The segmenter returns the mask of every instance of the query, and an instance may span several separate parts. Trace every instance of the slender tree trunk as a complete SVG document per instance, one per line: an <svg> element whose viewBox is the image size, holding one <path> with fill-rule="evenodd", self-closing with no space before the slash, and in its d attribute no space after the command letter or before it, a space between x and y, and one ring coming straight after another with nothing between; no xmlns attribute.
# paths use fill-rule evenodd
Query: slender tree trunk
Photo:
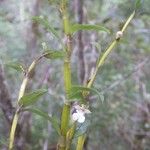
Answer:
<svg viewBox="0 0 150 150"><path fill-rule="evenodd" d="M10 126L13 116L14 112L14 109L12 105L11 100L7 87L6 82L4 78L4 74L1 64L0 66L0 107L2 110L6 120L7 120L8 127L9 126Z"/></svg>
<svg viewBox="0 0 150 150"><path fill-rule="evenodd" d="M85 76L85 69L84 54L84 50L83 52L84 48L83 37L82 31L80 31L77 36L78 41L77 42L78 47L77 45L78 53L78 78L80 83L83 84ZM84 19L83 6L83 0L78 0L74 1L76 2L76 15L77 13L76 18L78 19L76 19L79 24L82 24Z"/></svg>
<svg viewBox="0 0 150 150"><path fill-rule="evenodd" d="M5 127L4 130L6 130L2 132L7 135L3 135L7 137L8 135L7 136L8 132L9 128L10 128L14 113L15 110L12 105L11 100L8 89L7 88L6 81L4 77L5 77L3 70L2 65L0 65L0 108L2 111L4 115L5 120L6 118L6 123L4 120L3 125ZM3 150L7 150L7 148L4 144L1 148Z"/></svg>

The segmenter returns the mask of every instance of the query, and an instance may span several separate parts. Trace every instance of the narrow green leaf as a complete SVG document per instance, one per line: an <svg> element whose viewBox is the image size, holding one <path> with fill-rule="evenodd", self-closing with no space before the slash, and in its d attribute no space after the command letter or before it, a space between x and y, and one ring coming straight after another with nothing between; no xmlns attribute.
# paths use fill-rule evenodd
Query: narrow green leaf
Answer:
<svg viewBox="0 0 150 150"><path fill-rule="evenodd" d="M110 31L106 28L100 25L96 25L86 24L74 24L73 26L72 24L70 31L72 34L78 31L83 30L93 30L100 31L104 31L108 33L110 33Z"/></svg>
<svg viewBox="0 0 150 150"><path fill-rule="evenodd" d="M40 97L46 93L48 91L45 89L40 89L38 90L37 90L31 93L25 94L19 101L19 105L26 106L28 106L38 101Z"/></svg>
<svg viewBox="0 0 150 150"><path fill-rule="evenodd" d="M49 50L48 50L44 52L46 58L51 59L55 59L64 58L65 54L65 52L63 51Z"/></svg>
<svg viewBox="0 0 150 150"><path fill-rule="evenodd" d="M51 122L51 123L53 127L60 136L60 126L56 118L54 117L49 116L47 113L40 110L36 108L27 108L23 110L25 111L29 111L38 115Z"/></svg>
<svg viewBox="0 0 150 150"><path fill-rule="evenodd" d="M14 69L21 72L24 71L23 67L20 63L16 62L10 62L5 64L6 66Z"/></svg>
<svg viewBox="0 0 150 150"><path fill-rule="evenodd" d="M84 98L81 90L79 90L75 91L74 92L72 91L70 92L69 99L71 101L84 101Z"/></svg>
<svg viewBox="0 0 150 150"><path fill-rule="evenodd" d="M91 88L80 86L76 85L78 86L72 86L71 91L69 97L70 101L77 101L84 100L83 92L87 92L96 93L94 94L98 95L99 98L103 103L104 99L103 95L99 93L96 89L92 88Z"/></svg>
<svg viewBox="0 0 150 150"><path fill-rule="evenodd" d="M51 26L50 25L50 24L47 18L45 18L42 16L36 16L32 17L33 21L37 22L44 26L44 27L48 32L52 33L55 37L59 39L59 36L56 30Z"/></svg>

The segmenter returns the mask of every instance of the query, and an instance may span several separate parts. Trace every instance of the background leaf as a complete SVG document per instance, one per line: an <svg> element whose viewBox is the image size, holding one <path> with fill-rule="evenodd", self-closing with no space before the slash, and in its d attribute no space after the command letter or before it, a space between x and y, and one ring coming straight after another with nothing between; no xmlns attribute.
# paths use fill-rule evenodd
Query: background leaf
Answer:
<svg viewBox="0 0 150 150"><path fill-rule="evenodd" d="M37 90L31 93L25 94L19 101L19 105L27 106L32 104L38 101L40 97L46 93L48 91L45 89L40 89L38 90Z"/></svg>
<svg viewBox="0 0 150 150"><path fill-rule="evenodd" d="M141 0L136 0L135 4L135 8L136 10L140 8L142 3Z"/></svg>
<svg viewBox="0 0 150 150"><path fill-rule="evenodd" d="M26 108L28 109L24 109L24 111L29 111L38 115L44 118L52 123L52 125L59 135L60 135L60 127L58 122L56 118L54 117L49 116L47 113L40 110L36 108Z"/></svg>
<svg viewBox="0 0 150 150"><path fill-rule="evenodd" d="M43 53L47 54L44 56L49 59L55 59L64 58L65 54L65 52L63 51L59 51L53 50L55 51L49 50L48 50Z"/></svg>
<svg viewBox="0 0 150 150"><path fill-rule="evenodd" d="M15 69L16 71L20 71L20 72L24 71L23 67L20 63L16 62L10 62L5 64L7 68L8 67Z"/></svg>
<svg viewBox="0 0 150 150"><path fill-rule="evenodd" d="M104 96L100 93L94 88L89 88L82 86L78 86L77 84L76 86L72 86L69 98L70 98L71 101L75 101L80 100L78 101L83 100L84 100L83 92L88 92L95 93L103 103L104 99Z"/></svg>
<svg viewBox="0 0 150 150"><path fill-rule="evenodd" d="M71 32L72 34L78 31L83 30L93 30L100 31L104 31L108 33L110 33L110 31L106 28L100 25L96 25L84 24L75 24L71 26Z"/></svg>
<svg viewBox="0 0 150 150"><path fill-rule="evenodd" d="M59 39L59 36L56 30L51 26L50 25L50 24L47 18L45 18L42 16L35 16L31 19L33 19L33 21L37 22L43 25L46 30L54 35L55 37Z"/></svg>

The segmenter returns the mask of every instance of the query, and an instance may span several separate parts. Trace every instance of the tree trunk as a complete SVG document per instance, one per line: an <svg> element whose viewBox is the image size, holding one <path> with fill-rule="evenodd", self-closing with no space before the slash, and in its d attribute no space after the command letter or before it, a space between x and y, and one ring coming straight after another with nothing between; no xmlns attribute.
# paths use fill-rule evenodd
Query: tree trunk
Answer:
<svg viewBox="0 0 150 150"><path fill-rule="evenodd" d="M6 120L7 120L7 123L9 127L10 127L12 120L14 112L14 109L12 105L11 100L7 87L6 82L4 78L4 74L1 64L0 66L0 108L1 108Z"/></svg>
<svg viewBox="0 0 150 150"><path fill-rule="evenodd" d="M84 54L84 50L83 52L84 48L83 37L82 31L80 31L77 36L78 41L77 41L78 57L78 78L80 83L83 84L85 75L85 69ZM78 0L74 1L76 2L76 12L77 16L76 14L76 19L79 24L82 24L83 22L84 17L83 8L83 0Z"/></svg>

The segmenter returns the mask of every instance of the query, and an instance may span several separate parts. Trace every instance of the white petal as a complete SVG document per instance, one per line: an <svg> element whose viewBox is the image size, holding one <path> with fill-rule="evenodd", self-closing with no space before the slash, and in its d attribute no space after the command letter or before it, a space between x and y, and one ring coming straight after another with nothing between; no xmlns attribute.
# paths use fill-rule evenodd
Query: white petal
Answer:
<svg viewBox="0 0 150 150"><path fill-rule="evenodd" d="M84 115L85 114L83 110L76 110L76 114L77 112L79 116L82 115Z"/></svg>
<svg viewBox="0 0 150 150"><path fill-rule="evenodd" d="M86 109L83 111L87 114L90 114L92 112L90 110Z"/></svg>
<svg viewBox="0 0 150 150"><path fill-rule="evenodd" d="M78 121L79 123L83 123L85 120L85 116L84 115L80 115L80 118L79 116Z"/></svg>
<svg viewBox="0 0 150 150"><path fill-rule="evenodd" d="M79 117L80 116L76 113L73 113L72 115L72 119L73 121L77 121Z"/></svg>

